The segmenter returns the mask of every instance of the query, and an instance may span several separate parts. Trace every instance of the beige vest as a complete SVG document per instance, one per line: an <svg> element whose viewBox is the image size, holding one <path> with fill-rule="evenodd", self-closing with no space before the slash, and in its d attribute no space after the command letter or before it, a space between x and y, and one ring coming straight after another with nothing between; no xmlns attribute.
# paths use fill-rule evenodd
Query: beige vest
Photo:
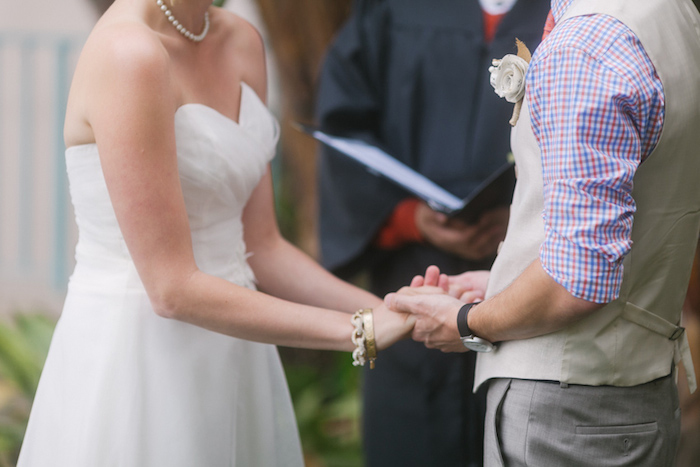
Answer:
<svg viewBox="0 0 700 467"><path fill-rule="evenodd" d="M696 386L686 336L679 324L700 226L700 16L690 0L575 0L560 22L574 16L596 13L614 16L629 27L639 38L656 69L664 88L665 100L665 120L659 144L635 173L633 195L637 206L632 233L633 247L624 260L624 274L619 298L581 321L557 332L529 339L501 343L495 352L478 356L475 386L495 377L550 380L574 384L629 386L640 384L671 374L673 363L683 359L692 391ZM492 271L487 296L492 296L507 287L530 264L538 258L540 245L544 240L541 155L531 127L526 101L519 121L510 136L518 174L507 235Z"/></svg>

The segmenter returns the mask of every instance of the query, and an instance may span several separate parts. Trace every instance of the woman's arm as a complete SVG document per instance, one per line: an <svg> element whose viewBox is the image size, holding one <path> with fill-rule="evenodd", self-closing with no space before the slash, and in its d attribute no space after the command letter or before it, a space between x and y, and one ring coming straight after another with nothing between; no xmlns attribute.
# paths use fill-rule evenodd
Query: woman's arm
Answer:
<svg viewBox="0 0 700 467"><path fill-rule="evenodd" d="M355 348L350 340L352 329L348 315L343 312L290 302L239 286L200 271L195 264L187 215L177 169L174 127L174 114L177 104L167 53L153 35L137 29L129 33L94 41L87 59L94 61L87 71L93 75L86 93L87 117L98 145L106 183L123 236L156 313L235 337L281 345L349 351ZM264 287L283 296L348 311L356 307L378 305L378 299L336 280L279 238L271 204L268 175L253 195L245 217L246 222L259 216L262 220L253 222L246 236L253 232L261 236L261 243L252 242L258 256L270 264L253 261ZM406 317L378 309L377 324L378 345L382 347L406 333L411 324ZM249 215L251 208L258 213L254 216Z"/></svg>
<svg viewBox="0 0 700 467"><path fill-rule="evenodd" d="M252 253L249 262L255 273L260 289L272 295L292 301L348 312L353 312L360 308L379 306L383 301L372 294L339 279L322 268L308 256L283 238L280 233L276 221L270 172L268 170L251 197L243 214L245 240L248 252Z"/></svg>

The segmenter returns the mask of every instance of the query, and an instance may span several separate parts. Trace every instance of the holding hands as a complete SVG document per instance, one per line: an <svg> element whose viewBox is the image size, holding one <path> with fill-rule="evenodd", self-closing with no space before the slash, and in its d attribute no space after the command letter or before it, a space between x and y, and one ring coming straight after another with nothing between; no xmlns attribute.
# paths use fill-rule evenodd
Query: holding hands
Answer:
<svg viewBox="0 0 700 467"><path fill-rule="evenodd" d="M424 276L415 276L410 285L386 296L383 307L376 308L378 345L380 350L408 336L430 348L436 348L446 352L465 352L466 348L462 344L456 322L457 313L463 304L483 301L490 271L470 271L454 276L442 274L437 266L429 266ZM436 247L470 260L480 260L495 253L497 246L505 235L509 208L497 208L482 214L477 224L468 224L458 219L451 219L422 203L417 206L415 214L416 225L424 238Z"/></svg>
<svg viewBox="0 0 700 467"><path fill-rule="evenodd" d="M412 281L410 287L404 287L397 292L388 294L385 298L385 304L389 309L402 313L409 313L413 316L415 324L411 336L415 340L423 343L429 348L436 348L446 352L463 352L467 350L462 344L457 326L457 314L465 302L479 301L483 299L489 275L489 271L475 271L449 277L441 273L436 266L430 266L426 271L425 276L416 276Z"/></svg>

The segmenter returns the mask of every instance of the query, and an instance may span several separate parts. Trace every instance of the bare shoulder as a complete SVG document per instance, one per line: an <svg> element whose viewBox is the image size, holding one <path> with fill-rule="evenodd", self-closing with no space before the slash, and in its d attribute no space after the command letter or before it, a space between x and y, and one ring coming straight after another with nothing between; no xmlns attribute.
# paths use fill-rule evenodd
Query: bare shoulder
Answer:
<svg viewBox="0 0 700 467"><path fill-rule="evenodd" d="M92 73L110 78L108 82L116 82L120 79L124 79L134 84L132 80L138 80L144 78L157 79L161 80L169 75L169 57L165 48L154 32L143 24L132 22L125 22L105 26L94 30L84 48L80 61L83 66Z"/></svg>
<svg viewBox="0 0 700 467"><path fill-rule="evenodd" d="M218 15L224 26L226 46L226 55L232 57L240 66L239 71L241 80L249 84L264 101L266 97L267 81L265 58L265 49L263 39L256 27L238 15L222 9L218 9Z"/></svg>
<svg viewBox="0 0 700 467"><path fill-rule="evenodd" d="M66 115L65 138L67 145L94 142L94 121L106 113L115 112L114 102L118 97L123 103L118 109L129 110L129 102L140 100L146 105L149 99L158 99L158 104L162 105L172 98L172 92L169 57L167 52L155 33L141 23L126 21L97 26L88 38L78 61L70 91Z"/></svg>

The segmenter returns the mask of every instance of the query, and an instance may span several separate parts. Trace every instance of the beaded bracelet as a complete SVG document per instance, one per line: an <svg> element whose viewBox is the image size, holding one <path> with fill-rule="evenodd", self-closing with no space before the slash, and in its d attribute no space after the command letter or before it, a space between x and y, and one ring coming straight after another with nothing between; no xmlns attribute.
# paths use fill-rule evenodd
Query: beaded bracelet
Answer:
<svg viewBox="0 0 700 467"><path fill-rule="evenodd" d="M353 343L356 347L352 354L354 366L363 366L368 360L370 364L370 369L374 369L374 364L377 355L376 344L374 334L373 316L371 307L359 310L352 315L351 322L354 327L353 333L351 337Z"/></svg>

